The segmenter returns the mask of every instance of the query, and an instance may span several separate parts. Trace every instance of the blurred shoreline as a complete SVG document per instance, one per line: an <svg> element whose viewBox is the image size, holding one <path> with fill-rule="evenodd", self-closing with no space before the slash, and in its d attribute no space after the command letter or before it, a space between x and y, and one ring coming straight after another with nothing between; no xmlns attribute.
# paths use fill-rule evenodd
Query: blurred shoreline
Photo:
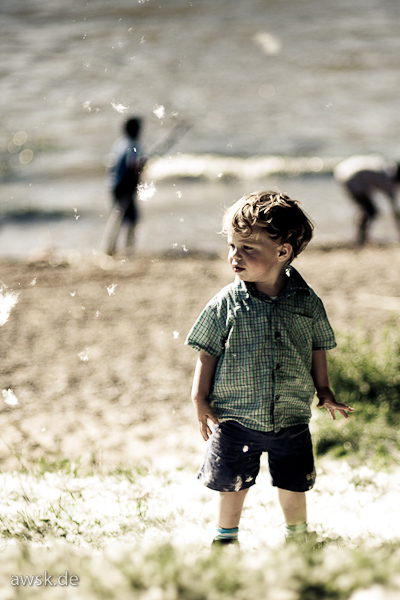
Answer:
<svg viewBox="0 0 400 600"><path fill-rule="evenodd" d="M270 176L263 180L207 181L175 179L160 181L145 179L145 184L154 194L146 200L137 200L141 217L136 234L135 254L165 254L182 251L192 253L219 254L225 252L226 241L219 233L224 209L246 193L262 189L279 190L297 199L315 223L313 245L324 246L352 245L355 231L356 208L335 184L331 176L321 174L312 176ZM105 178L64 178L56 180L46 180L8 186L7 190L13 200L3 203L3 211L0 215L0 257L22 259L36 252L76 253L84 257L101 251L102 240L111 204ZM377 197L380 212L371 230L371 244L393 244L399 240L386 198Z"/></svg>

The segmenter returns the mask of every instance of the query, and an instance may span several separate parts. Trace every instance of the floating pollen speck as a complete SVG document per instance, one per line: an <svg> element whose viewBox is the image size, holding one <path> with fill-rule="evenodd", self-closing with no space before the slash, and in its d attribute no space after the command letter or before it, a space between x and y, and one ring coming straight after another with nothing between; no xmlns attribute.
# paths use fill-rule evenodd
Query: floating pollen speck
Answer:
<svg viewBox="0 0 400 600"><path fill-rule="evenodd" d="M160 119L164 117L165 115L165 107L161 105L156 105L156 106L153 111L153 113L156 117Z"/></svg>
<svg viewBox="0 0 400 600"><path fill-rule="evenodd" d="M18 300L19 294L8 290L6 286L0 284L0 326L3 326L8 320L12 310L16 304Z"/></svg>
<svg viewBox="0 0 400 600"><path fill-rule="evenodd" d="M15 406L19 404L18 400L13 391L9 388L10 389L3 389L2 392L3 397L5 404L9 405L10 406Z"/></svg>
<svg viewBox="0 0 400 600"><path fill-rule="evenodd" d="M85 350L79 353L78 354L79 359L83 362L88 362L89 358L89 351L87 347Z"/></svg>
<svg viewBox="0 0 400 600"><path fill-rule="evenodd" d="M153 197L156 191L156 187L153 181L149 183L145 182L138 185L137 188L137 193L139 200L143 201L144 202L148 201L149 199Z"/></svg>
<svg viewBox="0 0 400 600"><path fill-rule="evenodd" d="M111 103L112 108L118 112L119 113L124 113L128 110L129 106L126 106L121 103L117 103L114 99Z"/></svg>
<svg viewBox="0 0 400 600"><path fill-rule="evenodd" d="M117 284L112 284L106 288L109 295L110 296L114 294L117 286Z"/></svg>
<svg viewBox="0 0 400 600"><path fill-rule="evenodd" d="M173 334L174 339L178 339L179 335L180 335L178 331L174 331Z"/></svg>

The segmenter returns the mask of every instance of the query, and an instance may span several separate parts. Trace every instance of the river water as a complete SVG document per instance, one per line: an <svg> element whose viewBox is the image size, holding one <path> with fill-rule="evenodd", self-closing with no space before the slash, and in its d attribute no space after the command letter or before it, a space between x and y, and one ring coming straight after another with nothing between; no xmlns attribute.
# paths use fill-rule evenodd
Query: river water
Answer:
<svg viewBox="0 0 400 600"><path fill-rule="evenodd" d="M142 217L137 239L139 251L219 251L225 243L218 234L222 208L245 193L261 188L277 188L299 199L317 224L315 242L347 241L353 236L355 209L333 181L331 170L340 159L353 154L378 153L395 159L400 157L400 122L399 99L400 3L396 0L258 0L157 0L69 0L1 0L0 133L0 256L24 256L34 248L52 247L86 253L98 250L110 204L106 173L110 149L126 117L136 113L144 118L143 142L147 153L166 137L176 122L184 118L190 127L163 156L152 160L143 178L154 191L153 197L140 202ZM384 199L378 199L383 212L372 233L377 240L392 241L396 234Z"/></svg>

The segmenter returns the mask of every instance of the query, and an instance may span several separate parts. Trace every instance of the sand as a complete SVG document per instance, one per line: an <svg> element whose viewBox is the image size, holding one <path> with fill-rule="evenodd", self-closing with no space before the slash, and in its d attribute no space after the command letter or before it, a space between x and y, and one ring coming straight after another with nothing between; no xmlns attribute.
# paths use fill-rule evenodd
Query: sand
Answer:
<svg viewBox="0 0 400 600"><path fill-rule="evenodd" d="M19 402L14 406L6 404L1 396L0 470L29 468L40 459L53 464L62 459L79 460L82 465L111 470L118 466L130 467L148 463L178 466L199 462L204 449L189 398L196 353L183 344L188 330L207 301L223 286L233 280L230 269L224 258L183 253L169 256L141 256L128 260L103 257L35 257L22 261L0 261L0 280L4 293L18 293L18 300L7 321L1 328L1 391L11 390ZM400 245L370 246L360 250L349 247L322 248L311 246L293 263L324 301L330 320L336 332L365 331L377 336L386 324L400 324Z"/></svg>

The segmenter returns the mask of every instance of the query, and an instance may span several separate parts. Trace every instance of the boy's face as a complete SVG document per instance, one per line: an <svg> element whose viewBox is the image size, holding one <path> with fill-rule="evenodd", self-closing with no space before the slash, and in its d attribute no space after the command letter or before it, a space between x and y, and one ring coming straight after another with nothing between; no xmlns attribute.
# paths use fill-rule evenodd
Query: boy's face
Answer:
<svg viewBox="0 0 400 600"><path fill-rule="evenodd" d="M281 244L275 241L271 238L260 228L255 228L250 236L244 236L232 230L228 234L229 253L228 258L230 264L234 272L242 281L254 283L261 290L264 283L269 283L281 276L291 253L291 248L289 244ZM288 247L289 251L287 254L284 247Z"/></svg>

